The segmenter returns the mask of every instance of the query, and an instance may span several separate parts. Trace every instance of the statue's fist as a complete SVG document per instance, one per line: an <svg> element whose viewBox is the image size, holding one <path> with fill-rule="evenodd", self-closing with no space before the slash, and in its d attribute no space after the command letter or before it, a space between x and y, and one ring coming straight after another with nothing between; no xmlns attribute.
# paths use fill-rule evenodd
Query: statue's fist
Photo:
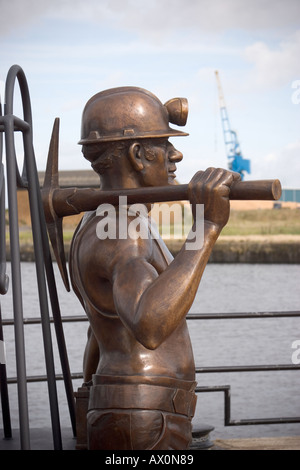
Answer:
<svg viewBox="0 0 300 470"><path fill-rule="evenodd" d="M229 199L230 187L235 181L239 181L241 179L239 174L219 168L209 168L205 171L196 173L189 184L189 199L191 204L194 217L196 213L196 204L204 204L204 219L218 226L220 230L226 225L229 217L230 208Z"/></svg>

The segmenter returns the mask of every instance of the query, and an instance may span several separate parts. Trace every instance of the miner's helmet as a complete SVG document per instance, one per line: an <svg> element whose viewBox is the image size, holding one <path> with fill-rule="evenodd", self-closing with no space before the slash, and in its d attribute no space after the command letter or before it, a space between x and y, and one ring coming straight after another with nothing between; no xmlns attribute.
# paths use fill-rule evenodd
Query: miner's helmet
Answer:
<svg viewBox="0 0 300 470"><path fill-rule="evenodd" d="M78 144L84 145L122 140L150 138L157 138L189 135L186 133L169 127L169 122L183 127L187 122L188 106L186 98L175 98L170 100L163 105L157 97L146 90L136 87L120 87L103 91L93 96L87 103L83 111L82 120L81 139Z"/></svg>

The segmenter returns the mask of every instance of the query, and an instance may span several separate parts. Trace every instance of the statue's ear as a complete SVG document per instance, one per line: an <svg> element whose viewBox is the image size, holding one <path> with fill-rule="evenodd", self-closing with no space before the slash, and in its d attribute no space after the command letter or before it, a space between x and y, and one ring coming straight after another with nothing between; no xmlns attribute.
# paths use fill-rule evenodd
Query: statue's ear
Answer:
<svg viewBox="0 0 300 470"><path fill-rule="evenodd" d="M131 164L136 171L142 171L144 168L143 159L144 153L144 149L142 145L138 142L135 142L130 145L128 152L128 157Z"/></svg>

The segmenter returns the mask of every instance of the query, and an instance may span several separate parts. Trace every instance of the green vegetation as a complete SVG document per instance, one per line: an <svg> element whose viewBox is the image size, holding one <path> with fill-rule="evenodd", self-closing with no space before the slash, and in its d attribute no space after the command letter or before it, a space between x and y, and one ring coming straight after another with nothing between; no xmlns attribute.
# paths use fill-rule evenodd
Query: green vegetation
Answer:
<svg viewBox="0 0 300 470"><path fill-rule="evenodd" d="M271 210L267 209L249 210L232 210L230 214L230 218L221 235L232 236L263 235L300 235L300 209L295 209L286 208L282 209L275 209ZM160 228L161 234L163 229L172 236L173 233L180 233L180 227L176 226L176 230L173 226L170 229L167 227Z"/></svg>
<svg viewBox="0 0 300 470"><path fill-rule="evenodd" d="M300 235L300 209L295 209L283 208L285 209L262 210L264 209L244 211L231 211L229 222L222 232L222 235L231 236L264 235ZM32 244L32 233L29 227L23 227L20 231L20 244ZM64 241L68 244L71 240L75 229L68 228L64 229ZM168 227L164 227L165 233L176 234L180 233L178 225L170 227L170 233ZM7 240L9 243L9 235L7 230Z"/></svg>
<svg viewBox="0 0 300 470"><path fill-rule="evenodd" d="M24 229L20 231L19 236L20 244L27 245L33 244L33 238L31 229L27 226L25 230ZM64 231L64 241L66 242L70 242L73 236L73 235L75 228L74 226L74 230L69 230L69 229ZM9 242L9 233L7 229L6 236L6 240L8 244Z"/></svg>
<svg viewBox="0 0 300 470"><path fill-rule="evenodd" d="M262 210L264 209L244 211L231 211L229 222L222 232L223 235L238 235L242 236L249 235L300 235L300 209L294 209L284 208L285 209Z"/></svg>

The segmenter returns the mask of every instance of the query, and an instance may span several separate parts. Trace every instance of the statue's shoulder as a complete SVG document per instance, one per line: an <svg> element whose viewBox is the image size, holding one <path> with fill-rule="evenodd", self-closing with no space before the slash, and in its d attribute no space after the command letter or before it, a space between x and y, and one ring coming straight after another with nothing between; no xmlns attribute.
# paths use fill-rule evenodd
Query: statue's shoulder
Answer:
<svg viewBox="0 0 300 470"><path fill-rule="evenodd" d="M113 248L114 243L106 243L107 241L111 241L109 236L105 238L100 236L98 227L99 221L96 211L94 211L85 213L83 217L77 227L74 233L72 240L71 248L72 252L76 252L78 256L78 254L84 252L84 256L87 256L88 252L92 258L100 251L105 250L107 251L110 247Z"/></svg>
<svg viewBox="0 0 300 470"><path fill-rule="evenodd" d="M86 265L91 269L96 268L98 273L100 269L108 278L115 266L136 258L143 258L149 261L153 255L153 241L151 236L143 238L139 237L133 237L126 231L120 235L119 226L116 231L113 223L109 228L109 220L107 216L103 219L95 212L85 214L74 234L71 246L70 255L73 266L75 262L81 266ZM127 220L126 225L127 230L127 223L131 222ZM105 222L101 224L101 219Z"/></svg>

